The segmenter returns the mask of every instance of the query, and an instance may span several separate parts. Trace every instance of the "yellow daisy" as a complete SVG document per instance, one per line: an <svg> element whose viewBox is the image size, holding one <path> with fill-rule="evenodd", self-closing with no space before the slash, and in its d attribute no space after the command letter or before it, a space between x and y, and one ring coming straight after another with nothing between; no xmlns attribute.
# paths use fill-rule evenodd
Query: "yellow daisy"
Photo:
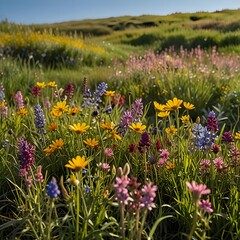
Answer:
<svg viewBox="0 0 240 240"><path fill-rule="evenodd" d="M79 180L76 178L75 174L72 173L69 180L67 181L70 182L72 185L77 186L79 184Z"/></svg>
<svg viewBox="0 0 240 240"><path fill-rule="evenodd" d="M81 156L76 156L76 158L71 158L73 159L68 161L68 164L65 165L65 167L69 168L76 171L77 172L81 171L88 163L90 161L86 161L84 156L80 157Z"/></svg>
<svg viewBox="0 0 240 240"><path fill-rule="evenodd" d="M54 122L53 122L49 125L48 126L48 130L51 131L56 131L58 127L58 123Z"/></svg>
<svg viewBox="0 0 240 240"><path fill-rule="evenodd" d="M50 81L52 82L48 82L46 85L50 87L56 87L57 86L55 81Z"/></svg>
<svg viewBox="0 0 240 240"><path fill-rule="evenodd" d="M103 94L106 96L110 96L113 97L115 93L115 91L107 91Z"/></svg>
<svg viewBox="0 0 240 240"><path fill-rule="evenodd" d="M236 140L240 140L240 132L236 132L235 134L235 138Z"/></svg>
<svg viewBox="0 0 240 240"><path fill-rule="evenodd" d="M23 116L27 114L28 112L24 107L22 109L21 107L17 113L18 115Z"/></svg>
<svg viewBox="0 0 240 240"><path fill-rule="evenodd" d="M162 111L164 112L159 112L157 116L160 117L165 118L163 117L168 117L170 115L170 111Z"/></svg>
<svg viewBox="0 0 240 240"><path fill-rule="evenodd" d="M52 144L50 144L50 147L54 149L54 150L57 149L62 149L62 148L64 144L64 142L62 138L58 139L54 140L56 141L52 141Z"/></svg>
<svg viewBox="0 0 240 240"><path fill-rule="evenodd" d="M70 130L71 130L78 134L86 132L90 127L90 126L85 123L79 123L71 125L68 126Z"/></svg>
<svg viewBox="0 0 240 240"><path fill-rule="evenodd" d="M77 114L80 110L79 108L70 108L68 111L68 115L72 115L73 116Z"/></svg>
<svg viewBox="0 0 240 240"><path fill-rule="evenodd" d="M177 131L177 127L176 129L174 125L169 126L171 127L165 129L165 132L168 134L176 134L178 130Z"/></svg>
<svg viewBox="0 0 240 240"><path fill-rule="evenodd" d="M155 101L154 102L154 106L157 111L165 111L165 108L166 106L162 104L160 104Z"/></svg>
<svg viewBox="0 0 240 240"><path fill-rule="evenodd" d="M112 130L113 129L115 125L111 122L108 122L104 123L106 122L101 122L100 125L101 128L105 130Z"/></svg>
<svg viewBox="0 0 240 240"><path fill-rule="evenodd" d="M169 111L173 110L177 110L177 109L181 108L181 103L182 105L183 100L181 100L175 97L175 98L172 99L174 100L168 100L166 104L165 110L169 110Z"/></svg>
<svg viewBox="0 0 240 240"><path fill-rule="evenodd" d="M46 156L49 156L53 153L55 149L53 148L47 148L42 151L44 151Z"/></svg>
<svg viewBox="0 0 240 240"><path fill-rule="evenodd" d="M196 107L192 104L188 102L184 102L183 104L184 106L187 110L191 110L195 108Z"/></svg>
<svg viewBox="0 0 240 240"><path fill-rule="evenodd" d="M117 134L116 130L112 130L108 136L108 138L116 139L117 140L121 140L122 139L120 135L118 134Z"/></svg>
<svg viewBox="0 0 240 240"><path fill-rule="evenodd" d="M181 117L181 119L182 123L186 124L187 123L190 121L190 116L189 115L185 115Z"/></svg>
<svg viewBox="0 0 240 240"><path fill-rule="evenodd" d="M44 82L37 82L36 85L40 88L44 88L46 85L46 83Z"/></svg>
<svg viewBox="0 0 240 240"><path fill-rule="evenodd" d="M132 124L132 125L128 127L130 128L134 131L141 134L143 131L144 130L146 129L146 125L144 125L140 122L135 123L137 124L133 123Z"/></svg>
<svg viewBox="0 0 240 240"><path fill-rule="evenodd" d="M84 142L84 143L92 148L96 147L97 145L98 147L98 142L99 144L98 140L94 139L96 138L90 139L92 138L88 138L82 142Z"/></svg>
<svg viewBox="0 0 240 240"><path fill-rule="evenodd" d="M69 107L66 103L66 101L59 101L61 102L57 102L56 106L53 107L52 112L54 116L56 116L60 117L63 113L68 111L68 107Z"/></svg>

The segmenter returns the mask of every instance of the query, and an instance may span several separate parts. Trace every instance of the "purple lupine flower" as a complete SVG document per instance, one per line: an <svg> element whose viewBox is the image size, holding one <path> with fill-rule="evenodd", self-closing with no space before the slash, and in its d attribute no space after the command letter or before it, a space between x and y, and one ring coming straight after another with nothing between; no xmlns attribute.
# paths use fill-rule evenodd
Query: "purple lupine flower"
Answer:
<svg viewBox="0 0 240 240"><path fill-rule="evenodd" d="M217 132L218 130L218 121L217 119L214 111L210 111L208 116L207 118L206 127L207 125L207 130L213 132Z"/></svg>
<svg viewBox="0 0 240 240"><path fill-rule="evenodd" d="M44 117L43 111L40 104L38 104L34 106L35 123L35 127L39 130L36 131L40 134L46 134L46 130L44 128L45 123L46 119L45 121L45 115Z"/></svg>
<svg viewBox="0 0 240 240"><path fill-rule="evenodd" d="M192 193L193 197L193 201L196 202L198 202L202 195L206 194L210 194L211 190L207 188L208 187L204 184L200 184L198 185L195 181L191 181L193 182L191 183L187 181L186 184L189 189Z"/></svg>
<svg viewBox="0 0 240 240"><path fill-rule="evenodd" d="M53 176L52 179L47 186L46 191L47 195L51 198L54 199L52 198L56 198L60 195L60 191L58 187L56 179Z"/></svg>
<svg viewBox="0 0 240 240"><path fill-rule="evenodd" d="M232 136L231 132L227 131L229 132L224 132L222 136L222 141L226 142L227 143L235 142L234 141L234 140Z"/></svg>
<svg viewBox="0 0 240 240"><path fill-rule="evenodd" d="M141 207L146 208L149 210L151 210L155 207L154 200L156 196L157 186L152 184L153 183L149 183L145 185L144 185L142 189L141 190L142 195L141 202Z"/></svg>
<svg viewBox="0 0 240 240"><path fill-rule="evenodd" d="M199 201L199 207L205 214L206 212L209 213L213 212L212 206L210 201L208 199L206 200Z"/></svg>
<svg viewBox="0 0 240 240"><path fill-rule="evenodd" d="M25 141L23 137L19 137L18 140L18 148L20 163L20 167L19 176L23 176L27 175L30 168L33 164L35 159L34 155L35 151L35 146L33 146L29 143L26 141Z"/></svg>
<svg viewBox="0 0 240 240"><path fill-rule="evenodd" d="M15 93L15 97L17 104L17 106L18 110L19 110L24 107L24 104L22 95L21 91L17 91L16 95Z"/></svg>
<svg viewBox="0 0 240 240"><path fill-rule="evenodd" d="M144 152L144 148L147 152L150 146L150 134L149 136L148 132L144 131L146 132L144 132L141 134L141 138L138 144L138 149L140 153L143 153Z"/></svg>
<svg viewBox="0 0 240 240"><path fill-rule="evenodd" d="M205 151L209 150L214 142L214 141L217 137L217 134L210 131L205 127L201 133L199 134L195 140L195 146L199 149L203 151Z"/></svg>
<svg viewBox="0 0 240 240"><path fill-rule="evenodd" d="M125 133L129 126L129 124L130 126L133 120L133 116L130 110L126 110L123 115L120 121L119 127L119 131L122 133Z"/></svg>
<svg viewBox="0 0 240 240"><path fill-rule="evenodd" d="M132 107L131 113L135 122L140 122L140 120L143 114L143 106L142 99L140 98L138 99L136 99Z"/></svg>
<svg viewBox="0 0 240 240"><path fill-rule="evenodd" d="M116 181L114 185L115 195L115 200L122 204L127 205L128 203L131 199L129 195L128 188L129 181L130 181L128 177L123 175L124 176L118 177L116 177Z"/></svg>
<svg viewBox="0 0 240 240"><path fill-rule="evenodd" d="M93 93L95 102L97 106L97 103L101 103L102 101L100 97L103 96L106 91L108 87L108 86L109 85L104 82L103 82L99 84L96 91Z"/></svg>
<svg viewBox="0 0 240 240"><path fill-rule="evenodd" d="M108 87L108 84L104 82L103 82L99 84L95 93L95 95L99 95L100 96L104 95Z"/></svg>

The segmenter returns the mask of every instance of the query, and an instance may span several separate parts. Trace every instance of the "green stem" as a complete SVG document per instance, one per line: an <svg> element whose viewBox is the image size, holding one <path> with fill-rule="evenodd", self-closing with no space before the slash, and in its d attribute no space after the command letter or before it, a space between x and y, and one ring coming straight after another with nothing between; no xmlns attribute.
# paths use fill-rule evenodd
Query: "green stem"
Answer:
<svg viewBox="0 0 240 240"><path fill-rule="evenodd" d="M194 209L193 221L191 230L188 236L188 240L192 240L193 235L196 227L197 219L197 203L194 203L195 211Z"/></svg>
<svg viewBox="0 0 240 240"><path fill-rule="evenodd" d="M76 191L77 189L76 204L77 209L76 214L76 220L75 231L76 229L75 239L78 240L79 238L79 219L80 205L79 190L79 186L77 186L77 187Z"/></svg>
<svg viewBox="0 0 240 240"><path fill-rule="evenodd" d="M54 206L54 201L51 197L50 202L50 209L48 217L48 224L47 239L50 240L51 238L51 229L52 223L51 225L52 221L51 219L52 215L52 211Z"/></svg>
<svg viewBox="0 0 240 240"><path fill-rule="evenodd" d="M121 232L122 240L125 240L125 230L124 221L124 217L125 205L124 204L120 204L120 208L121 220L120 224Z"/></svg>
<svg viewBox="0 0 240 240"><path fill-rule="evenodd" d="M141 236L143 231L143 229L146 219L148 211L148 209L144 210L143 216L140 229L137 234L137 239L140 240L141 240Z"/></svg>

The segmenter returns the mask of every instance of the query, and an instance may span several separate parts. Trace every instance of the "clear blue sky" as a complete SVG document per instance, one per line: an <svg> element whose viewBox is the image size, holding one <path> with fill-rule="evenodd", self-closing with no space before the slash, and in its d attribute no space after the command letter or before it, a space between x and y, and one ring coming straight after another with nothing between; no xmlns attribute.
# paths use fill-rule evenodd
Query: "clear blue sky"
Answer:
<svg viewBox="0 0 240 240"><path fill-rule="evenodd" d="M240 0L0 0L0 21L6 19L10 22L25 24L36 23L49 23L74 20L102 18L127 15L136 16L145 14L160 15L166 15L171 13L180 12L213 11L225 9L236 9L240 8Z"/></svg>

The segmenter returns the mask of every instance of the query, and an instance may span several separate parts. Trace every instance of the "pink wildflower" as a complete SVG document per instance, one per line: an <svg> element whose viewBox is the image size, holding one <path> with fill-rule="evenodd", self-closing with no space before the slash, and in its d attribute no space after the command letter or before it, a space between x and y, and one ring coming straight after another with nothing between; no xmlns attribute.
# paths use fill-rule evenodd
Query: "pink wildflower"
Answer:
<svg viewBox="0 0 240 240"><path fill-rule="evenodd" d="M17 104L17 106L18 110L19 110L24 107L24 104L22 95L21 91L17 91L16 95L15 93L15 97Z"/></svg>
<svg viewBox="0 0 240 240"><path fill-rule="evenodd" d="M99 162L101 163L97 164L98 168L104 170L108 172L110 171L110 165L107 163L103 163Z"/></svg>
<svg viewBox="0 0 240 240"><path fill-rule="evenodd" d="M104 152L105 156L108 157L113 157L114 155L114 154L111 148L106 148Z"/></svg>
<svg viewBox="0 0 240 240"><path fill-rule="evenodd" d="M224 163L222 158L220 157L217 158L213 161L214 165L218 172L226 172L226 167L225 163Z"/></svg>
<svg viewBox="0 0 240 240"><path fill-rule="evenodd" d="M206 194L210 194L211 190L207 188L208 187L204 184L199 184L199 185L194 181L191 182L193 183L189 183L187 180L186 184L190 191L192 192L193 196L193 201L196 202L200 199L202 195Z"/></svg>
<svg viewBox="0 0 240 240"><path fill-rule="evenodd" d="M154 202L153 202L156 196L157 186L152 184L153 183L149 183L145 185L144 185L141 191L142 195L141 202L141 207L146 208L149 210L153 210L151 209L155 207L155 206Z"/></svg>
<svg viewBox="0 0 240 240"><path fill-rule="evenodd" d="M202 159L200 162L200 170L201 172L205 172L205 173L209 171L210 169L211 164L210 160L206 159Z"/></svg>
<svg viewBox="0 0 240 240"><path fill-rule="evenodd" d="M213 208L212 210L211 206L212 208L211 203L208 199L206 200L199 201L199 208L204 212L210 213L213 212Z"/></svg>

